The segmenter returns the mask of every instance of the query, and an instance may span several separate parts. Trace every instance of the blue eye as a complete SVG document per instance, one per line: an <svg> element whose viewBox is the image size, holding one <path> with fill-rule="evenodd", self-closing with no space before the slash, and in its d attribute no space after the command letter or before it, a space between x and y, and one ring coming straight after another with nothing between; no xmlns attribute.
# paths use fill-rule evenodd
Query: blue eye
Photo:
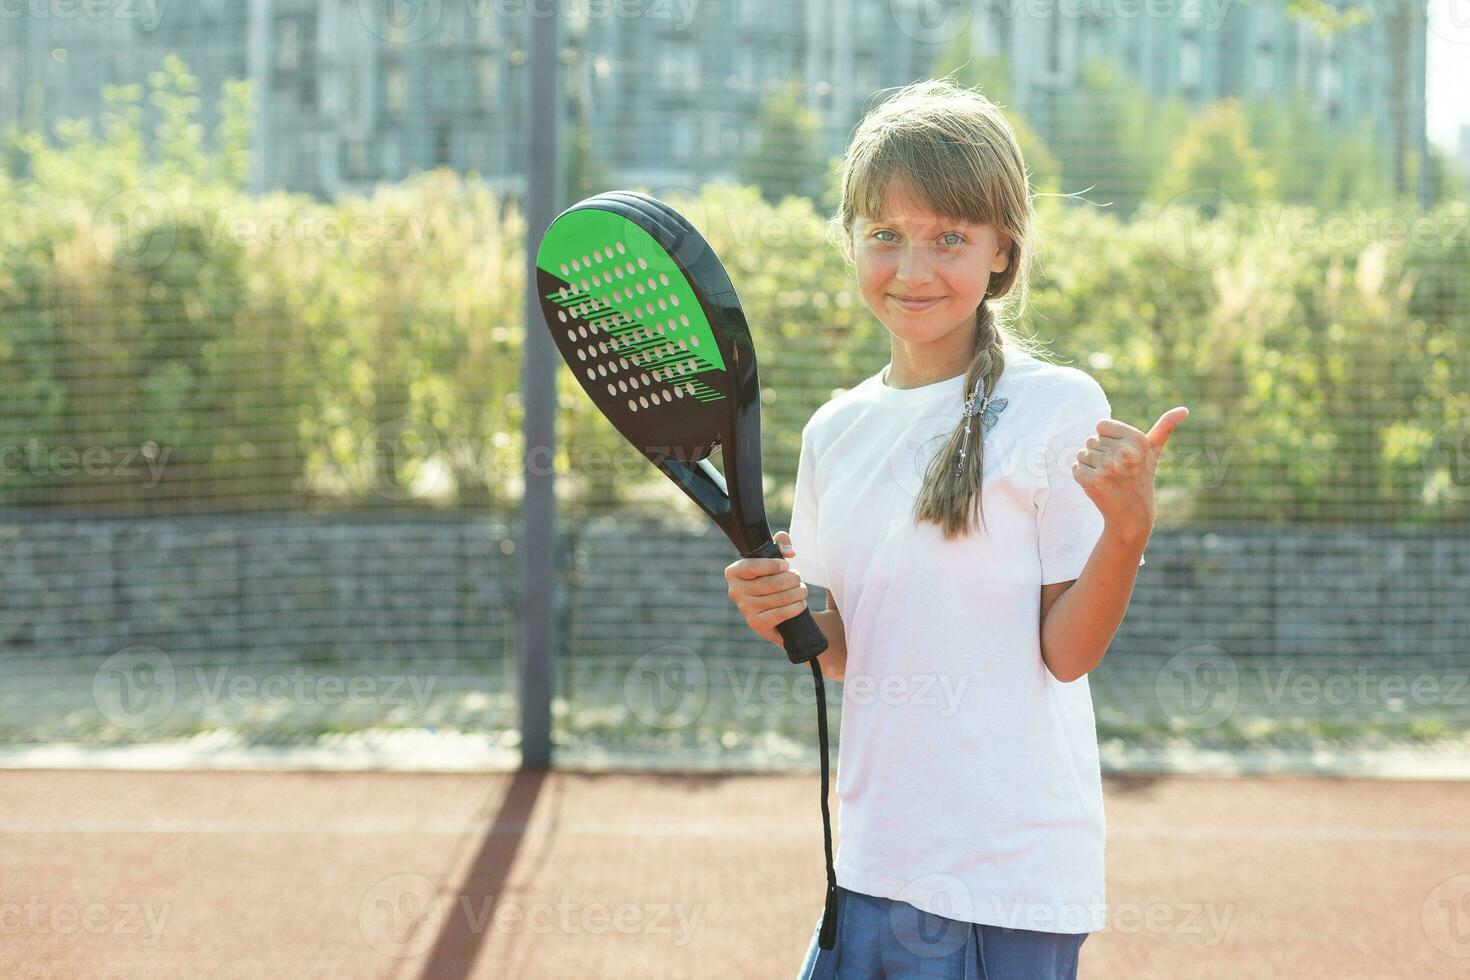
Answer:
<svg viewBox="0 0 1470 980"><path fill-rule="evenodd" d="M947 245L956 246L964 242L963 236L952 232L941 236L941 243ZM956 239L953 241L944 241L944 239L949 239L951 238Z"/></svg>
<svg viewBox="0 0 1470 980"><path fill-rule="evenodd" d="M886 242L891 240L889 239L880 238L883 235L893 235L894 233L886 229L879 229L873 233L873 237Z"/></svg>

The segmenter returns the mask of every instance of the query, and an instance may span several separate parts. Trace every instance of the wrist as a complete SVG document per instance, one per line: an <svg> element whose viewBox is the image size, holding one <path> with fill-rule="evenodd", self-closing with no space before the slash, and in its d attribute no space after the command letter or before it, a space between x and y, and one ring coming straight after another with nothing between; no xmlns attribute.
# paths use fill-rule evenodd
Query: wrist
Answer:
<svg viewBox="0 0 1470 980"><path fill-rule="evenodd" d="M1123 548L1136 552L1139 556L1143 554L1151 537L1152 526L1124 525L1110 524L1105 522L1102 537L1116 547Z"/></svg>

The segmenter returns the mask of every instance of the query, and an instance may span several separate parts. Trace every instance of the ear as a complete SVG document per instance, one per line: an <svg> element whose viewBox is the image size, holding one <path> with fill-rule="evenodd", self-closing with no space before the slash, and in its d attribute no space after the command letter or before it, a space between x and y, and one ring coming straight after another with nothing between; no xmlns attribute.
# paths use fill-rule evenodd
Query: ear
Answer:
<svg viewBox="0 0 1470 980"><path fill-rule="evenodd" d="M998 233L996 254L991 266L991 272L996 273L1005 272L1009 265L1009 255L1012 244L1012 239L1004 233Z"/></svg>

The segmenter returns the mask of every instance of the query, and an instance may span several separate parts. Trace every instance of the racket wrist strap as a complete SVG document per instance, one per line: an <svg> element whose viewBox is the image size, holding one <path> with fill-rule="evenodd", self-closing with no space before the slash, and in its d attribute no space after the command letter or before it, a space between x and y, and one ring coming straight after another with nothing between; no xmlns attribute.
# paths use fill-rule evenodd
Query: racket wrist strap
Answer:
<svg viewBox="0 0 1470 980"><path fill-rule="evenodd" d="M823 917L819 935L819 947L824 950L834 949L839 914L838 907L838 895L833 856L831 822L828 800L829 794L829 764L828 731L825 694L821 668L817 660L813 659L809 661L814 676L816 701L818 716L820 766L821 772L821 804L827 883Z"/></svg>

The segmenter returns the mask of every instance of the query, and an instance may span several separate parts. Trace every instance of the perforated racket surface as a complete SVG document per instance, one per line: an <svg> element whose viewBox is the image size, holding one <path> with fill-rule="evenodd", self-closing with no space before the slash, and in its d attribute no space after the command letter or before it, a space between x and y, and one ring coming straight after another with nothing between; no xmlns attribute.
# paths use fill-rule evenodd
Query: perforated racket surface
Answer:
<svg viewBox="0 0 1470 980"><path fill-rule="evenodd" d="M588 395L624 437L682 489L721 527L743 557L781 557L766 520L761 474L759 385L755 353L734 286L708 242L675 210L648 195L619 191L593 196L564 211L547 229L537 254L538 291L545 319L560 353ZM827 641L807 610L777 626L791 663L810 662L826 649ZM718 446L723 451L724 475L707 459Z"/></svg>

